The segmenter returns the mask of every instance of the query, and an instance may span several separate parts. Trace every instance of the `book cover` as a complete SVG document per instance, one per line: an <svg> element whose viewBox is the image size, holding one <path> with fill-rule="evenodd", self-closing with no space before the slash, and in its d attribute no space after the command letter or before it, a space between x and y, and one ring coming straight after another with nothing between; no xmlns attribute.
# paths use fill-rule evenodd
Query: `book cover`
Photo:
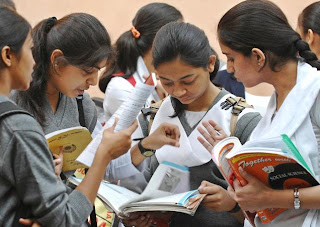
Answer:
<svg viewBox="0 0 320 227"><path fill-rule="evenodd" d="M234 178L238 179L241 185L245 185L247 182L240 174L238 170L240 166L247 172L255 177L265 184L274 189L292 189L296 187L300 188L314 186L319 184L315 178L301 155L290 139L285 135L283 135L278 137L253 141L251 141L242 146L239 140L235 137L229 137L219 142L214 149L212 155L214 160L217 164L223 175L231 186ZM268 223L286 209L274 208L260 210L256 212L263 223ZM246 215L250 215L247 211Z"/></svg>
<svg viewBox="0 0 320 227"><path fill-rule="evenodd" d="M64 172L74 170L78 168L86 168L87 166L83 164L76 161L76 159L86 147L92 139L91 135L87 128L79 126L78 127L74 127L56 131L48 134L45 136L47 140L49 147L50 151L54 154L59 154L61 146L63 150L63 166L62 171Z"/></svg>

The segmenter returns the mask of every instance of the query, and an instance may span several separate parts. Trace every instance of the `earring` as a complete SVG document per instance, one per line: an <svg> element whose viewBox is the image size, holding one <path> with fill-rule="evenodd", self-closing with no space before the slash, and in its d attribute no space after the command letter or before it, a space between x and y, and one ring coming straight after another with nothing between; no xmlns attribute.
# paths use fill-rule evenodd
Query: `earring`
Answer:
<svg viewBox="0 0 320 227"><path fill-rule="evenodd" d="M258 62L259 67L260 66L260 62Z"/></svg>

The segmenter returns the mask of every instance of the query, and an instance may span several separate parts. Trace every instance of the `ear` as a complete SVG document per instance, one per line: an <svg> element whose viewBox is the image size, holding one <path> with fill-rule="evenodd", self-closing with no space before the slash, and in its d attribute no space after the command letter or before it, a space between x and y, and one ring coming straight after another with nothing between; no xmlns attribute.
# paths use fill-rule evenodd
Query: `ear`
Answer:
<svg viewBox="0 0 320 227"><path fill-rule="evenodd" d="M13 56L11 50L9 46L4 46L1 50L1 59L4 64L6 67L10 67L12 64L12 60Z"/></svg>
<svg viewBox="0 0 320 227"><path fill-rule="evenodd" d="M313 29L308 29L305 39L306 41L309 45L310 46L313 44L314 40L314 34L312 30Z"/></svg>
<svg viewBox="0 0 320 227"><path fill-rule="evenodd" d="M208 66L208 70L210 73L213 72L216 60L216 56L215 55L211 55L209 58Z"/></svg>
<svg viewBox="0 0 320 227"><path fill-rule="evenodd" d="M62 63L61 65L62 61L61 60L64 56L63 52L59 49L54 49L56 50L52 51L50 58L50 64L53 70L58 74L59 74L59 70L61 69Z"/></svg>
<svg viewBox="0 0 320 227"><path fill-rule="evenodd" d="M261 49L257 48L253 48L251 51L251 56L253 57L253 61L256 62L256 63L258 67L260 71L264 66L266 62L266 57L264 53Z"/></svg>

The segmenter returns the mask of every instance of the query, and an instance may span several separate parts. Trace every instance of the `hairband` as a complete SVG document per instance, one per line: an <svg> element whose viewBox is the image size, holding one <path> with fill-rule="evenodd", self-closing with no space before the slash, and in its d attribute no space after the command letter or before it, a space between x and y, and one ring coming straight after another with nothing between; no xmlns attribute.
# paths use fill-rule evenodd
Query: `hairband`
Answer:
<svg viewBox="0 0 320 227"><path fill-rule="evenodd" d="M46 33L50 33L49 32L54 25L56 24L57 18L55 17L51 17L47 19L45 30Z"/></svg>
<svg viewBox="0 0 320 227"><path fill-rule="evenodd" d="M133 26L132 25L131 29L130 29L132 34L135 39L138 39L140 36L140 32Z"/></svg>

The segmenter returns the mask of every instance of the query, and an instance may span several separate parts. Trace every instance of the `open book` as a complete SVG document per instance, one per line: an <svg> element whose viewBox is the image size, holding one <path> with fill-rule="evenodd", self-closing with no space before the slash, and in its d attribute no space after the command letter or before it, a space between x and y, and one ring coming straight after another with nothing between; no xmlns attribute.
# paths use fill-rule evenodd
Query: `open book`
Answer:
<svg viewBox="0 0 320 227"><path fill-rule="evenodd" d="M108 128L112 126L116 118L120 119L115 129L116 132L123 130L129 127L136 119L151 93L154 89L157 84L156 76L153 72L146 80L145 83L138 82L135 87L131 94L129 99L122 104L118 109L106 123L105 125L98 133L86 148L82 154L76 160L90 167L92 164L95 154L102 139L104 129ZM119 158L121 159L121 155Z"/></svg>
<svg viewBox="0 0 320 227"><path fill-rule="evenodd" d="M50 133L45 136L47 140L49 147L50 151L54 154L59 154L61 146L63 150L63 166L62 171L66 172L67 171L74 170L78 168L85 168L86 166L81 163L77 162L76 159L80 154L87 146L91 142L92 138L90 133L87 128L79 126L77 127L67 128Z"/></svg>
<svg viewBox="0 0 320 227"><path fill-rule="evenodd" d="M247 172L255 177L265 184L274 189L292 189L296 187L300 188L314 186L319 184L305 161L290 139L287 135L284 135L272 138L256 140L247 142L243 147L237 137L229 137L219 142L214 148L212 154L212 158L216 163L222 174L232 187L234 178L238 179L241 185L247 184L246 180L241 176L238 170L240 166ZM257 213L263 224L264 223L268 223L286 209L273 208L257 211ZM248 212L244 213L253 226L253 215Z"/></svg>
<svg viewBox="0 0 320 227"><path fill-rule="evenodd" d="M194 215L197 209L205 195L200 195L198 190L188 191L184 190L189 188L189 172L188 167L181 166L168 162L164 162L159 165L142 194L135 193L123 187L105 182L103 181L100 186L98 192L98 197L108 206L120 217L125 217L129 215L129 213L141 211L169 211L187 213L185 214ZM77 184L82 180L77 178L71 177L68 181L74 184ZM197 200L193 203L189 203L189 199L197 196Z"/></svg>

